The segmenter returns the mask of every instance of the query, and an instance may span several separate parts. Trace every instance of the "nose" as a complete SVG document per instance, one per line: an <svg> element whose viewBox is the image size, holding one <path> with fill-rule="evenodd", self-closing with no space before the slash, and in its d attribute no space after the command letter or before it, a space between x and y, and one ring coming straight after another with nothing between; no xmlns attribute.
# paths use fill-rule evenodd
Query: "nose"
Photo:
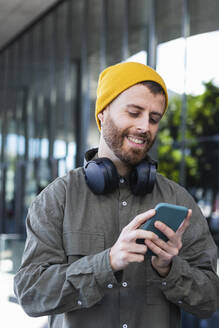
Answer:
<svg viewBox="0 0 219 328"><path fill-rule="evenodd" d="M142 115L142 117L137 120L136 128L137 130L142 132L144 133L148 131L149 131L149 116L147 115Z"/></svg>

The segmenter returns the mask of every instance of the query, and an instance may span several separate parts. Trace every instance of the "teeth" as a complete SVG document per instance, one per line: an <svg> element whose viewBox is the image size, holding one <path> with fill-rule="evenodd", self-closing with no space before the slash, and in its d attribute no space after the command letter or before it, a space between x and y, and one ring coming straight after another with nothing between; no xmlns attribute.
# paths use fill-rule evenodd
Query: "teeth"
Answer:
<svg viewBox="0 0 219 328"><path fill-rule="evenodd" d="M139 144L143 144L145 142L142 140L137 139L130 137L128 137L129 140L135 143Z"/></svg>

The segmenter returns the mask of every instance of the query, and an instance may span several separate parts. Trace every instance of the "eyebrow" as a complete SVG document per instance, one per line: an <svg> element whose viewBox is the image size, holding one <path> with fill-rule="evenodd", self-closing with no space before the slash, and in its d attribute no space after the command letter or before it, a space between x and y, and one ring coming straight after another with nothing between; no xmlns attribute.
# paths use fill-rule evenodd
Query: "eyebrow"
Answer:
<svg viewBox="0 0 219 328"><path fill-rule="evenodd" d="M144 110L144 108L138 105L132 104L127 104L126 108L127 107L130 108L128 107L134 108L132 107L139 109L140 110Z"/></svg>
<svg viewBox="0 0 219 328"><path fill-rule="evenodd" d="M127 106L125 107L129 108L133 108L133 107L140 110L144 110L144 108L138 105L134 104L127 104ZM159 115L157 116L162 117L162 114L158 112L154 111L152 112L151 113L151 114L155 115Z"/></svg>

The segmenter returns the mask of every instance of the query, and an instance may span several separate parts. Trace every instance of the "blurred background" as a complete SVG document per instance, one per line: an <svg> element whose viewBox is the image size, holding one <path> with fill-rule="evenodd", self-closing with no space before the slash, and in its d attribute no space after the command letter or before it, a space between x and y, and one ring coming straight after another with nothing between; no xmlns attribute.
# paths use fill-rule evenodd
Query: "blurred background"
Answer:
<svg viewBox="0 0 219 328"><path fill-rule="evenodd" d="M25 238L25 219L29 205L37 194L54 179L83 163L84 152L90 147L97 146L99 137L94 117L94 113L97 81L100 71L107 66L122 61L135 61L147 64L157 69L166 82L170 99L168 112L162 121L159 136L151 152L152 156L159 161L159 172L186 187L196 200L205 216L217 246L219 246L219 70L218 62L219 54L219 0L65 0L61 1L43 0L0 0L0 7L0 203L0 281L1 297L0 302L3 313L1 320L1 327L13 327L18 322L21 327L46 328L46 318L28 318L17 303L13 293L13 277L20 264ZM207 320L202 320L183 312L183 328L219 328L219 313Z"/></svg>

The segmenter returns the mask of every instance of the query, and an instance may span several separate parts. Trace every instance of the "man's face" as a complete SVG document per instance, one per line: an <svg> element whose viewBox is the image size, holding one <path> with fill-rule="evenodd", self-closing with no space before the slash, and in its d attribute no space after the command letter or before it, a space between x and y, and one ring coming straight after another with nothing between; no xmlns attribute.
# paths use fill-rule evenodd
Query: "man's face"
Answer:
<svg viewBox="0 0 219 328"><path fill-rule="evenodd" d="M98 116L101 122L101 126L102 136L105 142L105 152L110 158L110 153L112 153L122 162L129 165L135 165L145 158L146 154L154 143L159 125L160 120L163 114L165 106L165 96L162 94L153 95L145 85L137 84L124 91Z"/></svg>

